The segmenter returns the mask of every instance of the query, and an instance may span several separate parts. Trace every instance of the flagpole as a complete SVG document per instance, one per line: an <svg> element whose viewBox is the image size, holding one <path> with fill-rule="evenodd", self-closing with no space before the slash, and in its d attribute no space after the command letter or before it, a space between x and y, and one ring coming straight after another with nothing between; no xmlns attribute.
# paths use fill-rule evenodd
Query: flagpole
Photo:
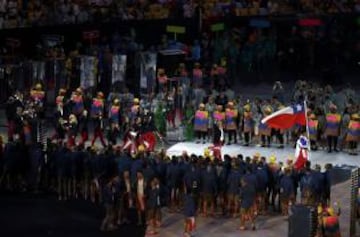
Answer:
<svg viewBox="0 0 360 237"><path fill-rule="evenodd" d="M307 101L307 97L306 95L304 102L305 117L306 119L306 135L308 139L309 144L308 145L308 158L309 162L311 160L310 158L311 144L310 139L309 122L308 116Z"/></svg>

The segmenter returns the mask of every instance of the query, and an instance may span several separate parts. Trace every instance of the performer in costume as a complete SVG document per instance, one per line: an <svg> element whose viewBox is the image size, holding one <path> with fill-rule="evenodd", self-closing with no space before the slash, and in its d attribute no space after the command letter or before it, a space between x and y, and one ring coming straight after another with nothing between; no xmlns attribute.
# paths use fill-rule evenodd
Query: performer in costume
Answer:
<svg viewBox="0 0 360 237"><path fill-rule="evenodd" d="M341 237L340 227L339 218L341 212L340 208L337 213L335 212L334 208L330 207L329 207L327 208L326 208L322 215L322 221L321 223L324 237Z"/></svg>
<svg viewBox="0 0 360 237"><path fill-rule="evenodd" d="M349 154L352 155L357 155L356 151L358 142L359 142L360 136L360 118L359 114L356 113L351 115L351 118L349 123L346 137L346 141L349 145Z"/></svg>
<svg viewBox="0 0 360 237"><path fill-rule="evenodd" d="M336 105L332 104L331 104L329 110L330 108L330 113L326 114L325 134L327 138L328 144L328 152L332 152L333 151L338 152L337 146L338 138L340 134L341 116L338 112L337 114L337 109Z"/></svg>
<svg viewBox="0 0 360 237"><path fill-rule="evenodd" d="M159 132L161 136L166 136L166 111L163 105L163 102L160 102L157 106L156 110L155 111L155 126L157 130L157 132Z"/></svg>
<svg viewBox="0 0 360 237"><path fill-rule="evenodd" d="M244 144L245 146L249 146L250 142L250 137L254 132L254 124L253 115L251 111L251 108L250 103L248 103L244 106L243 123L243 130L245 142Z"/></svg>
<svg viewBox="0 0 360 237"><path fill-rule="evenodd" d="M215 101L213 96L209 96L208 103L206 105L206 112L207 110L210 115L214 115L213 114L216 109L216 106ZM213 116L209 116L208 131L208 136L209 140L213 138L213 133L214 121Z"/></svg>
<svg viewBox="0 0 360 237"><path fill-rule="evenodd" d="M53 137L53 139L55 138L61 140L65 139L65 132L66 118L64 106L65 102L65 98L66 90L64 89L60 89L59 92L58 96L56 98L56 111L54 116L55 118L55 133Z"/></svg>
<svg viewBox="0 0 360 237"><path fill-rule="evenodd" d="M42 90L42 85L39 83L38 82L32 90L31 88L30 95L31 99L35 106L35 109L40 118L43 118L44 107L45 97L45 93L43 89Z"/></svg>
<svg viewBox="0 0 360 237"><path fill-rule="evenodd" d="M79 116L83 113L84 109L84 102L83 93L81 88L77 88L73 93L71 97L72 107L72 114L76 115L74 116Z"/></svg>
<svg viewBox="0 0 360 237"><path fill-rule="evenodd" d="M218 123L216 122L220 122L219 121L223 124L225 124L225 113L223 111L223 107L222 105L218 105L217 104L216 109L213 113L213 117L214 125Z"/></svg>
<svg viewBox="0 0 360 237"><path fill-rule="evenodd" d="M91 144L93 146L97 138L100 138L100 140L103 146L106 147L106 144L104 139L103 130L103 125L104 99L104 95L102 92L98 92L96 98L94 98L92 103L91 110L91 117L94 123L94 135Z"/></svg>
<svg viewBox="0 0 360 237"><path fill-rule="evenodd" d="M202 102L199 106L199 108L195 113L194 128L195 132L197 135L197 139L198 139L197 143L201 143L200 142L201 139L203 143L205 143L207 132L209 115L207 111L205 111L205 106Z"/></svg>
<svg viewBox="0 0 360 237"><path fill-rule="evenodd" d="M122 149L130 154L130 155L135 156L138 150L138 145L137 141L138 133L135 131L129 131L128 134L125 135L124 144L123 148Z"/></svg>
<svg viewBox="0 0 360 237"><path fill-rule="evenodd" d="M23 133L24 143L27 147L28 146L32 145L33 141L32 135L32 131L31 131L32 129L30 123L26 117L23 121Z"/></svg>
<svg viewBox="0 0 360 237"><path fill-rule="evenodd" d="M110 139L113 145L115 145L117 142L117 138L119 134L120 130L120 117L121 119L120 112L120 101L119 99L115 99L112 104L109 111L110 129Z"/></svg>
<svg viewBox="0 0 360 237"><path fill-rule="evenodd" d="M66 91L65 89L60 89L58 93L58 97L57 95L56 99L55 103L56 102L57 109L60 110L58 109L64 110L65 101Z"/></svg>
<svg viewBox="0 0 360 237"><path fill-rule="evenodd" d="M144 110L144 114L141 126L141 131L140 135L138 139L138 144L143 144L145 148L145 151L153 152L157 143L157 140L154 132L156 129L154 123L153 115L150 111L146 110Z"/></svg>
<svg viewBox="0 0 360 237"><path fill-rule="evenodd" d="M67 140L68 138L67 143L68 147L72 147L76 145L76 139L78 127L78 121L75 115L74 114L70 114L69 117L69 119L67 127L67 133L68 131Z"/></svg>
<svg viewBox="0 0 360 237"><path fill-rule="evenodd" d="M238 112L235 108L234 110L234 103L232 102L228 102L228 108L226 109L225 116L225 120L226 120L225 124L226 130L228 134L228 145L230 145L232 141L233 137L235 145L237 142L237 138Z"/></svg>
<svg viewBox="0 0 360 237"><path fill-rule="evenodd" d="M81 145L85 144L86 140L87 142L89 138L88 123L89 125L89 115L87 110L83 110L83 113L79 116L78 123L78 129L81 135L81 139L80 144Z"/></svg>
<svg viewBox="0 0 360 237"><path fill-rule="evenodd" d="M271 139L271 128L266 124L264 124L260 122L259 126L259 135L261 138L261 146L264 147L270 147ZM262 118L269 116L272 112L272 110L270 106L266 106L264 110Z"/></svg>
<svg viewBox="0 0 360 237"><path fill-rule="evenodd" d="M319 148L317 146L318 134L319 122L315 114L313 113L311 113L309 117L308 126L309 127L309 131L311 150L315 151Z"/></svg>
<svg viewBox="0 0 360 237"><path fill-rule="evenodd" d="M222 121L218 120L214 127L214 133L213 146L209 148L213 151L213 155L216 159L221 160L222 160L221 148L222 148L224 141L224 130L223 126Z"/></svg>
<svg viewBox="0 0 360 237"><path fill-rule="evenodd" d="M133 101L133 105L131 106L130 117L130 124L132 124L136 119L139 116L140 112L140 100L138 98L134 98Z"/></svg>

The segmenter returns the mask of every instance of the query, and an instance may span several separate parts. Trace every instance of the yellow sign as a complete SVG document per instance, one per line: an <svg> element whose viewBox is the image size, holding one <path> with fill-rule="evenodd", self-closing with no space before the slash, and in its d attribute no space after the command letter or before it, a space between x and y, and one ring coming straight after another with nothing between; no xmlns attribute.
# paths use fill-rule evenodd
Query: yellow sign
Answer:
<svg viewBox="0 0 360 237"><path fill-rule="evenodd" d="M186 31L185 27L179 26L175 26L169 25L166 27L166 31L170 33L184 34Z"/></svg>

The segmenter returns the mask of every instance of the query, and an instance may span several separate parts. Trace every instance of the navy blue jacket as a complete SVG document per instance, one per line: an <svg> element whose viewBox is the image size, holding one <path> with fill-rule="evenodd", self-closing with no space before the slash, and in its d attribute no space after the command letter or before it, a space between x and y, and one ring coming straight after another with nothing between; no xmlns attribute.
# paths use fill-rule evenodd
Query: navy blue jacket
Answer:
<svg viewBox="0 0 360 237"><path fill-rule="evenodd" d="M160 201L160 190L159 188L155 188L155 189L150 188L148 191L147 203L147 207L151 209L157 208L161 206Z"/></svg>
<svg viewBox="0 0 360 237"><path fill-rule="evenodd" d="M186 194L184 198L184 213L185 217L194 217L196 214L196 207L194 197L190 194Z"/></svg>
<svg viewBox="0 0 360 237"><path fill-rule="evenodd" d="M241 208L247 209L252 207L254 204L256 197L256 185L254 182L254 178L250 175L246 175L242 178L245 180L246 185L242 186L241 188L241 192L240 196L241 200Z"/></svg>
<svg viewBox="0 0 360 237"><path fill-rule="evenodd" d="M173 188L174 188L178 187L181 183L182 180L180 179L181 173L179 165L176 163L169 163L167 167L166 180L168 187Z"/></svg>
<svg viewBox="0 0 360 237"><path fill-rule="evenodd" d="M258 192L262 192L266 191L266 189L268 185L269 177L268 179L268 174L266 168L262 167L259 167L256 171L255 176L256 174L257 186L257 190Z"/></svg>
<svg viewBox="0 0 360 237"><path fill-rule="evenodd" d="M201 180L201 176L200 172L195 166L191 166L191 167L185 174L184 179L184 183L187 189L192 189L194 193L195 191L197 194L200 190Z"/></svg>
<svg viewBox="0 0 360 237"><path fill-rule="evenodd" d="M208 194L214 194L217 192L217 188L216 175L212 167L211 166L207 166L202 172L201 178L201 182L202 192Z"/></svg>
<svg viewBox="0 0 360 237"><path fill-rule="evenodd" d="M227 179L227 193L237 195L239 194L239 190L241 182L242 175L240 173L238 169L231 169L231 170Z"/></svg>
<svg viewBox="0 0 360 237"><path fill-rule="evenodd" d="M295 195L295 190L294 183L292 177L288 175L285 175L281 178L280 183L280 195L284 197L284 198L288 198L293 195Z"/></svg>

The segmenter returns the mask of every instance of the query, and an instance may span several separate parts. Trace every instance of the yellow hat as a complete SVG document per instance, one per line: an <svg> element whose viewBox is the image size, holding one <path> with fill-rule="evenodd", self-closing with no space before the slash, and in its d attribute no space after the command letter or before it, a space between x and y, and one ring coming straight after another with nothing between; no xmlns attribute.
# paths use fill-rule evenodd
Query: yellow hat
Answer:
<svg viewBox="0 0 360 237"><path fill-rule="evenodd" d="M204 157L206 158L210 157L210 151L207 147L204 151Z"/></svg>
<svg viewBox="0 0 360 237"><path fill-rule="evenodd" d="M145 149L144 145L139 145L138 148L139 153L140 152L144 152L145 150Z"/></svg>
<svg viewBox="0 0 360 237"><path fill-rule="evenodd" d="M42 89L42 85L39 83L38 82L35 86L36 91L37 90L41 90Z"/></svg>
<svg viewBox="0 0 360 237"><path fill-rule="evenodd" d="M62 88L60 89L59 90L59 94L62 95L66 93L66 90Z"/></svg>
<svg viewBox="0 0 360 237"><path fill-rule="evenodd" d="M82 93L82 88L78 87L76 90L76 92L81 93Z"/></svg>
<svg viewBox="0 0 360 237"><path fill-rule="evenodd" d="M103 92L98 92L97 95L98 97L103 98L104 96Z"/></svg>
<svg viewBox="0 0 360 237"><path fill-rule="evenodd" d="M159 74L164 73L165 73L165 70L163 68L159 68L158 71Z"/></svg>
<svg viewBox="0 0 360 237"><path fill-rule="evenodd" d="M264 110L265 113L271 113L272 112L272 108L270 106L266 106Z"/></svg>
<svg viewBox="0 0 360 237"><path fill-rule="evenodd" d="M138 98L134 98L133 103L138 104L140 102Z"/></svg>
<svg viewBox="0 0 360 237"><path fill-rule="evenodd" d="M120 102L120 100L116 98L115 100L114 98L114 104L119 104Z"/></svg>
<svg viewBox="0 0 360 237"><path fill-rule="evenodd" d="M318 214L322 214L323 213L323 209L321 205L319 205L317 209Z"/></svg>
<svg viewBox="0 0 360 237"><path fill-rule="evenodd" d="M326 209L326 212L331 216L335 216L335 212L333 208L330 207Z"/></svg>
<svg viewBox="0 0 360 237"><path fill-rule="evenodd" d="M200 103L199 106L201 108L205 108L205 104L204 103Z"/></svg>
<svg viewBox="0 0 360 237"><path fill-rule="evenodd" d="M250 104L246 104L243 108L244 108L244 110L248 112L248 110L249 112L251 108Z"/></svg>
<svg viewBox="0 0 360 237"><path fill-rule="evenodd" d="M355 113L351 115L351 118L354 119L359 119L360 117L358 113Z"/></svg>
<svg viewBox="0 0 360 237"><path fill-rule="evenodd" d="M275 155L271 155L273 156L270 156L269 161L270 164L275 164L277 159L276 159Z"/></svg>

